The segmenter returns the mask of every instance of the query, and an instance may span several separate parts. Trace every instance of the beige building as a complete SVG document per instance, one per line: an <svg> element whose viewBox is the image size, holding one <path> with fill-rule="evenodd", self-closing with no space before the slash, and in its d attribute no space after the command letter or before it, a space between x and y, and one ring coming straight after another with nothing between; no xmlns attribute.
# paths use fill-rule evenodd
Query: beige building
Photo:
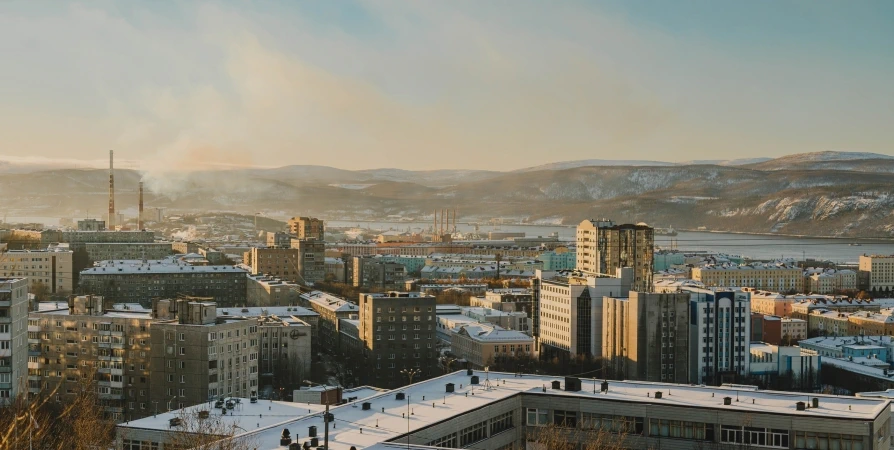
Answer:
<svg viewBox="0 0 894 450"><path fill-rule="evenodd" d="M690 293L646 293L631 291L628 298L615 298L607 297L603 299L602 354L614 373L608 376L624 379L647 381L685 383L693 382L689 374L690 340L689 319Z"/></svg>
<svg viewBox="0 0 894 450"><path fill-rule="evenodd" d="M386 388L406 385L409 380L402 370L418 371L415 381L422 380L435 375L437 371L436 328L435 297L422 294L392 291L385 293L365 293L360 295L359 337L364 344L366 355L375 365L373 385Z"/></svg>
<svg viewBox="0 0 894 450"><path fill-rule="evenodd" d="M97 391L103 412L114 421L132 420L151 415L153 410L149 394L150 384L150 337L151 311L135 305L120 305L115 310L110 301L98 296L70 297L68 303L42 303L39 310L30 313L28 321L28 339L30 350L28 362L29 373L28 382L29 392L33 395L55 391L58 399L63 402L76 396L80 385L82 375L96 371Z"/></svg>
<svg viewBox="0 0 894 450"><path fill-rule="evenodd" d="M315 239L319 241L324 241L324 223L322 219L307 217L292 217L288 222L290 233L294 235L299 239Z"/></svg>
<svg viewBox="0 0 894 450"><path fill-rule="evenodd" d="M291 240L291 248L298 251L297 266L302 279L298 280L303 283L312 283L324 280L326 274L325 251L325 243L321 240L300 238Z"/></svg>
<svg viewBox="0 0 894 450"><path fill-rule="evenodd" d="M22 392L28 367L29 355L28 326L28 281L24 278L17 278L5 277L0 279L0 406L10 403Z"/></svg>
<svg viewBox="0 0 894 450"><path fill-rule="evenodd" d="M282 232L267 232L266 239L267 247L276 248L287 248L291 246L291 241L294 237L294 235L288 233Z"/></svg>
<svg viewBox="0 0 894 450"><path fill-rule="evenodd" d="M295 282L300 280L300 269L299 267L300 253L299 249L289 248L254 248L250 250L251 275L266 275L279 278L290 281Z"/></svg>
<svg viewBox="0 0 894 450"><path fill-rule="evenodd" d="M783 265L754 263L745 265L715 265L692 268L692 278L703 283L707 287L735 287L784 292L792 291L797 292L803 290L803 271L797 267Z"/></svg>
<svg viewBox="0 0 894 450"><path fill-rule="evenodd" d="M792 305L798 298L797 296L785 295L775 292L764 291L751 288L742 288L743 291L751 293L751 311L765 315L772 315L780 317L789 317L792 312Z"/></svg>
<svg viewBox="0 0 894 450"><path fill-rule="evenodd" d="M616 270L625 267L634 268L633 290L645 292L652 289L654 238L654 229L643 223L617 225L606 219L584 220L577 226L576 269L589 274L614 274Z"/></svg>
<svg viewBox="0 0 894 450"><path fill-rule="evenodd" d="M299 289L298 285L290 281L264 275L248 275L246 286L247 291L246 296L247 306L283 306L294 305L298 304Z"/></svg>
<svg viewBox="0 0 894 450"><path fill-rule="evenodd" d="M83 244L88 256L91 261L122 260L156 260L163 259L169 256L173 253L172 243L168 242L123 243L89 243Z"/></svg>
<svg viewBox="0 0 894 450"><path fill-rule="evenodd" d="M250 397L258 394L260 339L258 321L241 318L218 318L216 304L211 302L184 300L158 300L152 306L158 320L150 328L151 369L150 401L162 411L176 409L226 397Z"/></svg>
<svg viewBox="0 0 894 450"><path fill-rule="evenodd" d="M838 291L856 290L857 286L857 273L851 270L828 270L823 272L812 274L806 278L807 286L807 290L812 293L825 294L829 294Z"/></svg>
<svg viewBox="0 0 894 450"><path fill-rule="evenodd" d="M808 328L806 320L785 317L781 319L781 335L784 341L787 338L793 342L808 338Z"/></svg>
<svg viewBox="0 0 894 450"><path fill-rule="evenodd" d="M73 252L65 247L58 246L48 248L44 250L11 250L0 254L0 277L27 277L32 288L38 284L42 284L48 288L50 293L71 293L74 288L74 277Z"/></svg>
<svg viewBox="0 0 894 450"><path fill-rule="evenodd" d="M486 323L461 325L451 333L451 352L459 358L464 359L474 368L483 368L500 359L527 358L532 358L536 356L534 349L534 342L531 336L520 331L504 329L498 326Z"/></svg>
<svg viewBox="0 0 894 450"><path fill-rule="evenodd" d="M887 292L894 290L894 255L862 255L859 259L859 263L860 289Z"/></svg>

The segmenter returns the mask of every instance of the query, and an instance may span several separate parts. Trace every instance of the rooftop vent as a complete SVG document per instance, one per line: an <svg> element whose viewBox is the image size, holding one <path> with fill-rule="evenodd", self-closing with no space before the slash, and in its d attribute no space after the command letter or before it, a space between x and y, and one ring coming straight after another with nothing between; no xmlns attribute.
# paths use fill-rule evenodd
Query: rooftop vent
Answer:
<svg viewBox="0 0 894 450"><path fill-rule="evenodd" d="M310 426L309 429L308 433L308 437L316 437L317 435L317 427L315 426Z"/></svg>
<svg viewBox="0 0 894 450"><path fill-rule="evenodd" d="M607 393L609 388L609 384L607 381L603 381L601 384L601 389L600 387L601 392L606 393Z"/></svg>
<svg viewBox="0 0 894 450"><path fill-rule="evenodd" d="M797 402L796 405L796 410L799 411L804 411L806 410L806 406L805 402Z"/></svg>
<svg viewBox="0 0 894 450"><path fill-rule="evenodd" d="M204 419L208 418L210 414L209 411L205 410L203 410L198 412L198 418L200 419Z"/></svg>
<svg viewBox="0 0 894 450"><path fill-rule="evenodd" d="M576 392L581 390L581 379L574 377L565 377L565 390L571 392Z"/></svg>
<svg viewBox="0 0 894 450"><path fill-rule="evenodd" d="M398 400L404 400L405 398L405 393L399 392L401 393L397 393L395 399Z"/></svg>
<svg viewBox="0 0 894 450"><path fill-rule="evenodd" d="M319 445L319 440L317 437L313 437L310 441L310 446L313 447L318 447Z"/></svg>
<svg viewBox="0 0 894 450"><path fill-rule="evenodd" d="M726 405L731 405L732 402L732 398L730 397L724 397L723 400L723 404Z"/></svg>
<svg viewBox="0 0 894 450"><path fill-rule="evenodd" d="M446 392L449 393L453 393L454 391L454 387L455 387L454 383L447 383L446 386Z"/></svg>
<svg viewBox="0 0 894 450"><path fill-rule="evenodd" d="M655 394L654 398L657 399L661 399L663 394L662 391L656 391Z"/></svg>
<svg viewBox="0 0 894 450"><path fill-rule="evenodd" d="M552 381L551 385L552 387L552 389L559 390L557 389L561 389L561 384L560 382L556 380L557 381Z"/></svg>
<svg viewBox="0 0 894 450"><path fill-rule="evenodd" d="M467 373L466 371L467 376L472 376L474 372L473 371L472 369L467 369Z"/></svg>
<svg viewBox="0 0 894 450"><path fill-rule="evenodd" d="M479 377L477 376L472 376L471 379L470 384L475 385L479 384Z"/></svg>
<svg viewBox="0 0 894 450"><path fill-rule="evenodd" d="M817 397L813 397L811 400L811 407L814 408L819 408L819 398Z"/></svg>
<svg viewBox="0 0 894 450"><path fill-rule="evenodd" d="M169 427L176 427L181 425L182 421L182 419L178 417L173 418L169 419Z"/></svg>
<svg viewBox="0 0 894 450"><path fill-rule="evenodd" d="M371 403L369 402L364 402L362 405L362 410L370 410L371 408Z"/></svg>

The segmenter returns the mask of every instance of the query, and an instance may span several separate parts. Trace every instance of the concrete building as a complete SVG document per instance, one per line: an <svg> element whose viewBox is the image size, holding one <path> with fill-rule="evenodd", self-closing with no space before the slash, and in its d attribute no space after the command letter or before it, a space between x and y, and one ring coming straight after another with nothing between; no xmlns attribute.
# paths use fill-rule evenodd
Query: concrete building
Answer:
<svg viewBox="0 0 894 450"><path fill-rule="evenodd" d="M80 387L82 374L95 370L97 392L103 411L107 417L115 421L133 420L151 415L154 411L150 395L150 327L153 320L150 310L134 305L121 305L116 309L109 298L87 296L71 297L67 304L43 303L39 310L30 313L28 338L29 342L29 391L34 395L55 391L58 399L63 402L72 400L77 394Z"/></svg>
<svg viewBox="0 0 894 450"><path fill-rule="evenodd" d="M741 291L684 288L682 292L690 293L690 356L690 374L691 382L717 385L726 382L733 382L749 373L749 350L751 327L750 293Z"/></svg>
<svg viewBox="0 0 894 450"><path fill-rule="evenodd" d="M807 321L801 319L789 318L781 318L781 334L782 340L786 345L790 345L808 337L808 332Z"/></svg>
<svg viewBox="0 0 894 450"><path fill-rule="evenodd" d="M200 247L198 243L190 242L175 241L171 243L172 250L176 253L185 254L198 253Z"/></svg>
<svg viewBox="0 0 894 450"><path fill-rule="evenodd" d="M751 342L762 342L774 345L783 345L782 322L782 318L772 315L764 315L752 312L751 319L751 329L752 333Z"/></svg>
<svg viewBox="0 0 894 450"><path fill-rule="evenodd" d="M166 258L173 254L172 243L168 242L145 242L141 243L85 243L84 247L90 261L125 260L157 260Z"/></svg>
<svg viewBox="0 0 894 450"><path fill-rule="evenodd" d="M297 305L299 300L299 286L295 283L277 278L264 275L248 275L246 283L246 305L262 307L269 306L286 306Z"/></svg>
<svg viewBox="0 0 894 450"><path fill-rule="evenodd" d="M288 222L290 233L294 235L299 239L314 239L320 241L324 241L324 225L323 220L309 217L292 217Z"/></svg>
<svg viewBox="0 0 894 450"><path fill-rule="evenodd" d="M10 404L19 394L24 394L23 389L26 385L26 377L29 373L29 341L28 312L29 308L28 293L28 279L22 278L2 277L0 281L0 406Z"/></svg>
<svg viewBox="0 0 894 450"><path fill-rule="evenodd" d="M46 287L50 293L72 293L74 288L74 275L73 252L64 246L52 246L42 250L11 250L0 254L0 277L27 277L33 292L38 284Z"/></svg>
<svg viewBox="0 0 894 450"><path fill-rule="evenodd" d="M845 269L841 270L828 269L818 273L813 273L807 276L806 284L807 282L806 290L812 293L825 294L830 294L836 291L852 291L857 289L857 272Z"/></svg>
<svg viewBox="0 0 894 450"><path fill-rule="evenodd" d="M353 265L352 274L353 276L352 285L359 287L387 289L395 289L400 288L407 277L406 268L402 265L397 263L385 262L373 257L358 257L356 256L352 258Z"/></svg>
<svg viewBox="0 0 894 450"><path fill-rule="evenodd" d="M861 255L859 259L859 289L869 290L876 292L889 292L894 291L894 255Z"/></svg>
<svg viewBox="0 0 894 450"><path fill-rule="evenodd" d="M573 248L560 248L555 250L544 252L536 258L543 262L543 270L551 271L568 270L574 270L576 267L576 250Z"/></svg>
<svg viewBox="0 0 894 450"><path fill-rule="evenodd" d="M221 307L217 308L217 312L218 318L225 319L236 318L253 319L258 320L264 317L272 317L287 318L294 317L310 325L312 341L316 342L319 338L319 322L320 315L314 311L301 306L271 306L269 307L232 307L234 308Z"/></svg>
<svg viewBox="0 0 894 450"><path fill-rule="evenodd" d="M752 312L759 313L765 315L773 315L779 317L789 317L792 313L792 304L802 296L794 295L784 295L777 292L770 292L746 287L741 290L751 293L751 304Z"/></svg>
<svg viewBox="0 0 894 450"><path fill-rule="evenodd" d="M799 347L813 351L824 357L849 360L859 362L866 359L874 359L887 363L891 363L894 356L894 343L891 336L861 336L822 337L809 338L799 342Z"/></svg>
<svg viewBox="0 0 894 450"><path fill-rule="evenodd" d="M302 283L313 283L324 280L326 275L325 252L325 244L322 240L308 239L291 239L291 248L298 251L297 265Z"/></svg>
<svg viewBox="0 0 894 450"><path fill-rule="evenodd" d="M628 298L603 297L602 356L611 366L610 377L624 379L681 383L691 383L689 362L690 356L690 326L689 319L690 297L689 293L646 293L631 291Z"/></svg>
<svg viewBox="0 0 894 450"><path fill-rule="evenodd" d="M474 307L481 307L493 309L505 312L524 312L531 318L533 314L533 305L534 294L531 289L517 288L499 289L487 290L483 296L474 296L470 298L470 305Z"/></svg>
<svg viewBox="0 0 894 450"><path fill-rule="evenodd" d="M294 282L302 282L299 264L301 257L301 250L294 248L254 248L250 250L251 270L251 275L266 275L275 277Z"/></svg>
<svg viewBox="0 0 894 450"><path fill-rule="evenodd" d="M77 231L106 231L106 223L104 220L92 219L83 219L77 221Z"/></svg>
<svg viewBox="0 0 894 450"><path fill-rule="evenodd" d="M633 277L633 268L624 268L616 270L616 276L594 275L578 271L547 272L537 270L537 275L533 282L534 302L533 321L533 334L537 341L538 351L550 358L556 356L567 357L582 355L602 356L603 297L623 297L632 289Z"/></svg>
<svg viewBox="0 0 894 450"><path fill-rule="evenodd" d="M747 287L756 289L783 292L793 291L798 292L803 289L804 279L802 269L782 263L774 264L753 263L740 265L733 264L711 265L700 267L693 267L692 272L692 278L703 283L708 287L734 287L743 288Z"/></svg>
<svg viewBox="0 0 894 450"><path fill-rule="evenodd" d="M461 307L462 314L478 322L488 322L499 326L505 329L519 331L531 336L532 332L531 320L526 312L506 312L494 309L481 307Z"/></svg>
<svg viewBox="0 0 894 450"><path fill-rule="evenodd" d="M334 257L325 257L325 277L330 278L337 283L345 283L347 278L347 267L351 264L346 264L343 259Z"/></svg>
<svg viewBox="0 0 894 450"><path fill-rule="evenodd" d="M271 413L245 406L245 417L265 417L246 423L246 431L238 436L259 450L278 450L291 444L313 448L327 445L330 450L420 448L468 448L501 450L548 447L537 441L545 429L558 434L558 439L570 441L570 447L578 448L593 444L598 435L613 448L683 450L706 448L761 448L890 450L890 399L814 394L810 395L729 387L712 387L678 384L611 381L597 383L584 379L478 371L460 371L330 408L328 444L319 435L327 424L319 408L303 413L283 411L271 403ZM165 450L164 439L171 434L170 415L127 425L122 434ZM279 416L279 422L268 422L268 414ZM313 438L307 434L312 428L317 434Z"/></svg>
<svg viewBox="0 0 894 450"><path fill-rule="evenodd" d="M759 378L768 383L774 378L783 377L791 377L791 389L812 390L818 388L820 383L820 372L822 357L815 351L799 347L773 345L759 342L750 345L750 355L749 370L751 376Z"/></svg>
<svg viewBox="0 0 894 450"><path fill-rule="evenodd" d="M266 243L267 247L272 248L287 248L291 247L291 240L296 237L289 233L281 232L266 232Z"/></svg>
<svg viewBox="0 0 894 450"><path fill-rule="evenodd" d="M350 319L359 317L359 308L357 304L348 301L330 294L319 291L305 292L299 296L300 301L303 306L310 309L319 314L319 333L320 337L319 342L322 348L331 349L338 348L339 344L339 328L341 319Z"/></svg>
<svg viewBox="0 0 894 450"><path fill-rule="evenodd" d="M519 331L502 329L502 327L485 323L463 325L452 331L451 351L457 358L465 360L472 368L483 368L498 360L521 358L532 358L536 356L533 338L529 335Z"/></svg>
<svg viewBox="0 0 894 450"><path fill-rule="evenodd" d="M419 272L427 263L430 258L422 256L404 255L379 255L380 260L387 262L400 264L404 266L407 273L410 274Z"/></svg>
<svg viewBox="0 0 894 450"><path fill-rule="evenodd" d="M436 330L435 297L414 293L392 291L385 293L365 293L360 295L360 322L359 333L365 347L367 359L375 363L375 385L385 387L394 387L407 384L407 375L401 370L418 372L414 380L423 380L434 375L437 369Z"/></svg>
<svg viewBox="0 0 894 450"><path fill-rule="evenodd" d="M633 268L633 290L646 292L652 289L652 278L654 271L654 229L642 223L618 225L607 219L585 220L577 226L576 269L589 274L614 274L617 269L628 267Z"/></svg>
<svg viewBox="0 0 894 450"><path fill-rule="evenodd" d="M153 298L176 298L183 296L211 297L221 306L245 305L246 297L246 270L232 266L195 266L174 258L169 258L164 260L142 261L103 261L90 268L83 270L80 274L79 291L114 299L118 302L139 303L148 306Z"/></svg>
<svg viewBox="0 0 894 450"><path fill-rule="evenodd" d="M281 316L272 314L258 317L260 344L260 375L259 384L263 387L269 386L274 389L283 388L291 390L301 387L309 377L312 360L312 327L297 316L293 315Z"/></svg>
<svg viewBox="0 0 894 450"><path fill-rule="evenodd" d="M150 401L162 411L167 411L227 397L251 397L258 395L260 339L258 320L218 318L214 302L182 300L158 300L153 306L154 315L159 320L150 326Z"/></svg>

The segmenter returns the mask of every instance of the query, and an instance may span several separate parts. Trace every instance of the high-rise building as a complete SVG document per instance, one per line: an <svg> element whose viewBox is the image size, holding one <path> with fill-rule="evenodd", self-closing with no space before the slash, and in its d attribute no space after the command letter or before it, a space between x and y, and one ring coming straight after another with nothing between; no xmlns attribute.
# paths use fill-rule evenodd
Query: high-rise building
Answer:
<svg viewBox="0 0 894 450"><path fill-rule="evenodd" d="M435 375L436 371L438 352L435 345L437 341L435 334L437 321L435 310L436 302L435 297L417 293L391 291L386 293L368 293L360 294L360 312L359 335L364 344L366 356L374 365L375 386L384 387L395 387L409 384L409 373L416 373L412 380L419 381Z"/></svg>
<svg viewBox="0 0 894 450"><path fill-rule="evenodd" d="M624 268L616 271L616 276L587 274L579 271L565 271L555 272L537 271L537 275L533 280L534 304L533 319L533 334L537 341L538 349L545 357L550 358L557 356L570 357L581 355L602 356L602 333L603 297L624 297L631 289L633 277L633 268Z"/></svg>
<svg viewBox="0 0 894 450"><path fill-rule="evenodd" d="M858 285L859 289L889 293L894 290L894 255L860 255L859 262Z"/></svg>
<svg viewBox="0 0 894 450"><path fill-rule="evenodd" d="M398 263L383 261L379 258L371 257L356 256L352 258L353 265L352 274L352 285L359 287L390 289L396 289L400 287L406 279L406 269L404 265Z"/></svg>
<svg viewBox="0 0 894 450"><path fill-rule="evenodd" d="M289 231L299 239L315 239L320 241L324 241L324 224L322 219L307 217L293 217L288 221Z"/></svg>
<svg viewBox="0 0 894 450"><path fill-rule="evenodd" d="M734 383L749 373L751 328L750 293L736 290L713 290L683 287L681 292L690 294L690 338L690 350L689 354L691 382L700 384L704 383L717 385L726 382Z"/></svg>
<svg viewBox="0 0 894 450"><path fill-rule="evenodd" d="M301 276L300 282L305 283L312 283L324 280L326 275L325 254L325 244L322 240L312 239L299 239L291 239L291 247L298 251L297 265Z"/></svg>
<svg viewBox="0 0 894 450"><path fill-rule="evenodd" d="M690 383L689 370L689 319L690 297L689 293L646 293L631 291L628 298L615 298L607 297L603 299L603 358L609 363L615 378L659 382Z"/></svg>
<svg viewBox="0 0 894 450"><path fill-rule="evenodd" d="M24 278L0 278L0 405L8 404L14 400L24 386L28 372L29 355L28 350L28 280Z"/></svg>
<svg viewBox="0 0 894 450"><path fill-rule="evenodd" d="M617 225L606 219L582 221L577 228L576 269L591 274L613 274L617 268L630 267L634 270L633 289L642 292L650 291L652 287L654 239L654 229L643 223Z"/></svg>

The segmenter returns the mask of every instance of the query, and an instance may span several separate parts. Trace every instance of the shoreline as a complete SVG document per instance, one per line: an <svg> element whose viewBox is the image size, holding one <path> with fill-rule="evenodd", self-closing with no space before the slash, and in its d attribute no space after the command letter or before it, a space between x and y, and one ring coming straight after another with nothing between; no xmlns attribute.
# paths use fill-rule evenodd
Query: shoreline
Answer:
<svg viewBox="0 0 894 450"><path fill-rule="evenodd" d="M731 234L761 236L777 236L783 238L821 239L842 240L848 240L856 242L863 241L869 241L883 243L894 243L894 238L876 237L855 237L833 236L823 236L796 234L770 233L731 231L707 230L685 229L680 228L675 230L679 231L699 233Z"/></svg>

